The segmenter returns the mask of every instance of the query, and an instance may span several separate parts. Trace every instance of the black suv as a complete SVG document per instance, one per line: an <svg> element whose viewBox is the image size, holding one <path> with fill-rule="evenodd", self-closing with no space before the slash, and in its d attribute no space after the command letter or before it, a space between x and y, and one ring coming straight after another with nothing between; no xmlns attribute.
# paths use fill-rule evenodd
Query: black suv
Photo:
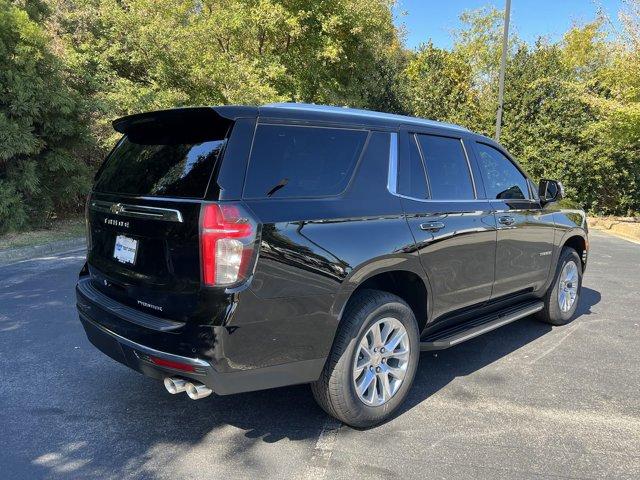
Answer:
<svg viewBox="0 0 640 480"><path fill-rule="evenodd" d="M499 144L458 126L401 116L343 108L298 104L274 104L261 107L231 106L175 109L129 116L114 121L114 128L123 135L98 172L87 203L88 255L76 288L78 313L90 341L108 356L146 375L161 379L170 393L186 392L193 399L309 382L321 408L349 425L366 427L387 419L407 395L416 371L420 351L444 349L531 314L557 326L568 322L575 313L589 249L584 211L560 208L561 184L543 179L538 188Z"/></svg>

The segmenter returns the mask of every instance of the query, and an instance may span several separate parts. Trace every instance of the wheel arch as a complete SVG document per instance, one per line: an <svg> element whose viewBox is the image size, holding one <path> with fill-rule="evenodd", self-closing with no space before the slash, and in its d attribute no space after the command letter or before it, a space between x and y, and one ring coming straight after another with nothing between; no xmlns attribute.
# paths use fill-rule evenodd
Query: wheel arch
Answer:
<svg viewBox="0 0 640 480"><path fill-rule="evenodd" d="M347 292L342 294L339 302L334 305L339 313L338 317L339 323L347 306L357 293L365 289L374 289L389 292L403 299L413 311L418 324L418 329L421 334L429 319L430 297L430 285L423 272L410 269L386 269L379 271L372 272L363 278Z"/></svg>
<svg viewBox="0 0 640 480"><path fill-rule="evenodd" d="M560 251L565 247L569 247L574 249L578 254L579 258L580 257L582 269L584 271L586 267L587 256L588 248L588 240L586 236L581 232L574 231L572 232L568 232L563 239L560 245Z"/></svg>

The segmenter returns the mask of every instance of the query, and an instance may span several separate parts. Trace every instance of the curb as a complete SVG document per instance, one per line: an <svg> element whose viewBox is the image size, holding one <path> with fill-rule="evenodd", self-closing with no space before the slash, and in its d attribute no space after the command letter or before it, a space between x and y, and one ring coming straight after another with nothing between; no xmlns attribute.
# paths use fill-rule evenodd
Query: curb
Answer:
<svg viewBox="0 0 640 480"><path fill-rule="evenodd" d="M595 228L590 228L590 232L596 232L612 237L630 242L635 244L640 245L640 241L637 237L633 236L629 236L618 232L614 230Z"/></svg>
<svg viewBox="0 0 640 480"><path fill-rule="evenodd" d="M61 253L77 248L86 247L86 242L85 237L78 237L70 239L57 241L46 244L40 245L21 247L0 251L0 265L10 263L17 261L30 259L45 255Z"/></svg>

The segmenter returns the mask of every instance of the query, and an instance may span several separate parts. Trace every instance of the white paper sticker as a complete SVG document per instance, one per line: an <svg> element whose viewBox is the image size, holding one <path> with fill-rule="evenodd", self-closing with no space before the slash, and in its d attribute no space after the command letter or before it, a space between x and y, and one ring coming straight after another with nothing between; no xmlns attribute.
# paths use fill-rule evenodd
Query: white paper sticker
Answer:
<svg viewBox="0 0 640 480"><path fill-rule="evenodd" d="M116 237L113 257L117 260L123 263L134 264L136 259L137 247L138 241L122 235Z"/></svg>

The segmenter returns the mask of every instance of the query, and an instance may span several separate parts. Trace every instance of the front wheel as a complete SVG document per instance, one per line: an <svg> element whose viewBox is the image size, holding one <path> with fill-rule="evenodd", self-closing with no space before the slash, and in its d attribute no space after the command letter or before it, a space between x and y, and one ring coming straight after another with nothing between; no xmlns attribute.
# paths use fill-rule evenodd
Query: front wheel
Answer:
<svg viewBox="0 0 640 480"><path fill-rule="evenodd" d="M350 301L339 328L329 357L319 380L312 384L312 391L317 402L326 412L345 423L355 427L369 427L386 420L403 401L412 384L419 357L419 337L416 319L410 307L400 298L387 292L372 290L362 290Z"/></svg>
<svg viewBox="0 0 640 480"><path fill-rule="evenodd" d="M543 300L545 305L543 310L538 313L537 318L542 321L557 326L567 324L572 318L577 308L582 285L582 265L577 252L573 249L565 246L561 252L553 282L546 294Z"/></svg>

